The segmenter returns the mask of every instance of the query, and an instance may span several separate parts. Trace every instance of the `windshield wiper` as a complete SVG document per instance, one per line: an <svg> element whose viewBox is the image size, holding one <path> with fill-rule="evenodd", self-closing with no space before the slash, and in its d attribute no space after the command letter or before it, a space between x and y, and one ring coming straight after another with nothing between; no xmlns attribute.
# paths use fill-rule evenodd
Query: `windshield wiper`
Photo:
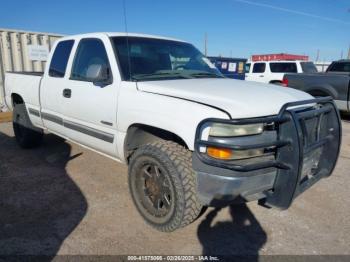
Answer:
<svg viewBox="0 0 350 262"><path fill-rule="evenodd" d="M163 77L173 77L190 78L186 76L179 72L159 72L159 73L141 74L135 76L134 74L133 79L137 80L148 79Z"/></svg>
<svg viewBox="0 0 350 262"><path fill-rule="evenodd" d="M208 72L194 72L190 73L185 70L178 72L170 71L172 72L162 72L146 74L141 74L135 75L131 78L136 81L143 80L161 79L164 78L170 78L174 77L179 78L188 78L186 79L195 78L205 77L218 78L225 78L222 76L214 73Z"/></svg>
<svg viewBox="0 0 350 262"><path fill-rule="evenodd" d="M197 72L199 73L194 73L190 74L191 76L196 77L208 77L219 78L223 78L225 77L214 73L206 72Z"/></svg>

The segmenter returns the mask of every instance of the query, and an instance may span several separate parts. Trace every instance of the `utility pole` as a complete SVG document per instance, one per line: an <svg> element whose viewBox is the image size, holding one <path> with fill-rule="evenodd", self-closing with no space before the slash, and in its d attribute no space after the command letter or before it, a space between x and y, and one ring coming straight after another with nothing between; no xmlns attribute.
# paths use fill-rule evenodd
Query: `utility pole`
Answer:
<svg viewBox="0 0 350 262"><path fill-rule="evenodd" d="M347 58L350 59L350 46L349 44L348 54Z"/></svg>
<svg viewBox="0 0 350 262"><path fill-rule="evenodd" d="M204 44L204 53L206 57L207 55L207 33L205 33Z"/></svg>
<svg viewBox="0 0 350 262"><path fill-rule="evenodd" d="M343 59L343 50L341 50L340 60L341 59Z"/></svg>

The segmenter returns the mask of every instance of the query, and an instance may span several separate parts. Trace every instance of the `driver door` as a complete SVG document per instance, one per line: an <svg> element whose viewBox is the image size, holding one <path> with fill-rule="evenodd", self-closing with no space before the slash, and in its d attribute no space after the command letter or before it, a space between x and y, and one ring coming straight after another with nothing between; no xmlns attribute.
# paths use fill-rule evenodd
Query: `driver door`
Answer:
<svg viewBox="0 0 350 262"><path fill-rule="evenodd" d="M116 156L116 125L118 82L114 80L110 61L114 62L115 58L111 46L106 47L110 42L107 36L105 40L102 36L101 38L85 38L81 39L76 49L75 55L71 65L70 76L69 80L64 87L63 94L64 99L63 103L65 135L72 140L99 151L112 156ZM98 79L100 72L104 72L108 79ZM107 52L108 48L110 52Z"/></svg>

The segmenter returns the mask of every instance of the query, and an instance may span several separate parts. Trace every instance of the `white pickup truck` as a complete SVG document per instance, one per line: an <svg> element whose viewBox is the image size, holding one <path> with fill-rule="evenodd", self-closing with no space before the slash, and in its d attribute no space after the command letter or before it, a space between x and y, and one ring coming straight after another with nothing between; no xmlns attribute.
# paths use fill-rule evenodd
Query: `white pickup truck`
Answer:
<svg viewBox="0 0 350 262"><path fill-rule="evenodd" d="M189 224L199 216L203 207L235 202L258 200L260 205L285 209L289 207L293 199L320 179L331 174L337 160L340 146L341 128L338 111L330 98L315 99L307 93L284 87L227 79L191 44L179 40L147 35L116 33L95 33L65 37L57 41L49 57L44 74L7 72L5 81L7 107L13 110L13 126L17 142L25 149L40 145L45 130L77 143L129 166L128 176L131 195L138 211L149 224L161 231L171 231Z"/></svg>

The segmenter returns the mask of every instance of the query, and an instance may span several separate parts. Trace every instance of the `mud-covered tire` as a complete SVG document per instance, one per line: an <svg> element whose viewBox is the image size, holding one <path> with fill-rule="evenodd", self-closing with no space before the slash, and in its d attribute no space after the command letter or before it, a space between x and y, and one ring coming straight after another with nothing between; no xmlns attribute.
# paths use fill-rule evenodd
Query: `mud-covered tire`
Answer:
<svg viewBox="0 0 350 262"><path fill-rule="evenodd" d="M170 232L187 225L194 221L200 214L202 207L197 195L197 183L196 176L192 168L191 152L182 146L173 142L160 140L156 142L144 145L135 151L130 160L129 167L129 187L133 201L138 211L148 224L160 231L166 232ZM148 166L154 165L154 171L158 164L158 172L154 177L160 177L161 184L165 190L158 190L162 192L167 192L170 201L164 198L164 206L169 209L161 213L161 209L157 209L160 205L152 203L152 196L149 195L149 188L146 188L147 182L150 178L144 175L144 170L147 170ZM169 205L165 205L167 201Z"/></svg>
<svg viewBox="0 0 350 262"><path fill-rule="evenodd" d="M34 126L33 125L30 120L24 103L22 104L15 104L13 112L13 127L17 143L23 148L33 148L39 146L41 142L43 137L43 133L42 129L40 129Z"/></svg>

